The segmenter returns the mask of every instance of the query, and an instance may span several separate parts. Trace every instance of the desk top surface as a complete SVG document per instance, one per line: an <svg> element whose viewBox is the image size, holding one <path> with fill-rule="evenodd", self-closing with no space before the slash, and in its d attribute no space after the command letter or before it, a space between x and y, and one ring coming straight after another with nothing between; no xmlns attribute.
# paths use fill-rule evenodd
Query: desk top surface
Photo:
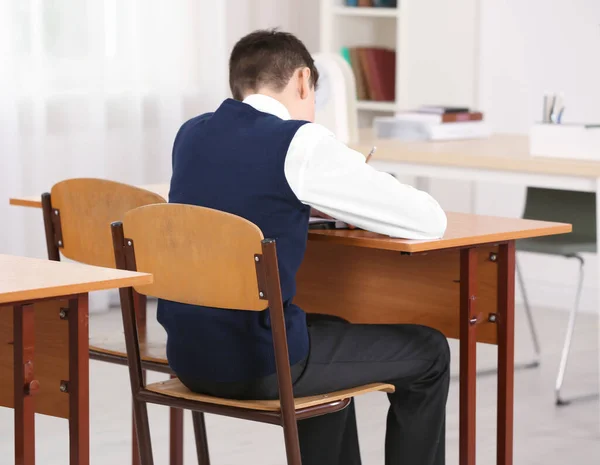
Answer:
<svg viewBox="0 0 600 465"><path fill-rule="evenodd" d="M145 273L139 273L113 269L97 267L69 262L58 262L47 260L0 254L0 304L63 296L93 291L147 284L152 283L152 275Z"/></svg>
<svg viewBox="0 0 600 465"><path fill-rule="evenodd" d="M538 174L570 176L590 178L600 177L600 162L571 159L536 157L531 156L529 150L529 139L527 135L505 134L496 134L484 139L429 142L425 141L407 142L391 139L376 139L371 129L360 130L359 142L350 146L356 150L367 154L375 144L377 151L371 161L378 160L388 162L412 163L438 166L506 171Z"/></svg>
<svg viewBox="0 0 600 465"><path fill-rule="evenodd" d="M399 251L409 253L415 253L484 244L503 242L512 240L569 233L572 229L570 224L488 216L448 212L448 225L444 237L440 239L422 241L398 239L362 230L316 230L309 233L310 240L336 242L337 244Z"/></svg>

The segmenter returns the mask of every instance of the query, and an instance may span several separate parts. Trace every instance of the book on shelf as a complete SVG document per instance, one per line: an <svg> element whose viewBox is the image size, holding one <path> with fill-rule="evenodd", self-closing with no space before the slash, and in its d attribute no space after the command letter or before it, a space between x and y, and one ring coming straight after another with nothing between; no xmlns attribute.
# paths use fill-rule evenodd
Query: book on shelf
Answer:
<svg viewBox="0 0 600 465"><path fill-rule="evenodd" d="M396 56L395 51L386 49L373 49L372 52L375 58L375 68L378 72L378 81L380 82L381 90L381 95L382 101L395 101L395 89L396 67Z"/></svg>
<svg viewBox="0 0 600 465"><path fill-rule="evenodd" d="M372 0L373 7L393 8L397 7L397 0Z"/></svg>
<svg viewBox="0 0 600 465"><path fill-rule="evenodd" d="M349 49L350 57L350 62L353 73L355 77L357 96L357 100L369 100L369 95L362 67L358 49L354 48Z"/></svg>
<svg viewBox="0 0 600 465"><path fill-rule="evenodd" d="M379 7L392 8L397 7L397 0L346 0L345 2L346 6L357 7L355 6L362 7Z"/></svg>
<svg viewBox="0 0 600 465"><path fill-rule="evenodd" d="M369 48L365 47L349 48L350 56L350 62L355 78L357 90L357 98L360 100L383 101L394 102L395 98L396 56L395 51L387 49L374 47Z"/></svg>
<svg viewBox="0 0 600 465"><path fill-rule="evenodd" d="M420 107L417 111L422 113L441 114L441 115L445 114L449 114L464 113L469 112L470 109L467 107L443 106L425 105Z"/></svg>
<svg viewBox="0 0 600 465"><path fill-rule="evenodd" d="M439 114L415 111L409 111L407 112L399 112L395 115L397 119L416 121L433 124L462 122L471 121L483 121L483 113L474 111L470 111L454 113Z"/></svg>
<svg viewBox="0 0 600 465"><path fill-rule="evenodd" d="M348 47L342 47L341 52L342 57L346 60L349 65L351 65L351 61L350 50Z"/></svg>
<svg viewBox="0 0 600 465"><path fill-rule="evenodd" d="M404 119L396 117L379 117L374 119L374 125L376 137L381 138L389 138L407 141L436 141L449 140L472 139L489 137L492 134L490 128L486 122L482 120L464 121L454 122L450 124L439 122L424 121Z"/></svg>
<svg viewBox="0 0 600 465"><path fill-rule="evenodd" d="M446 140L454 140L469 139L486 138L491 136L491 130L488 124L484 121L468 121L464 122L459 122L451 124L430 125L428 129L429 140L433 141Z"/></svg>

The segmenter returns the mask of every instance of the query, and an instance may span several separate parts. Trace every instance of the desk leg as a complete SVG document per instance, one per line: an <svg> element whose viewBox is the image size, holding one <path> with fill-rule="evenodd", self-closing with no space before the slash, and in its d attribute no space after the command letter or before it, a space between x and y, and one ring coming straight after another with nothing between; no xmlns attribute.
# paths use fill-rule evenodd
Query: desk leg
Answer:
<svg viewBox="0 0 600 465"><path fill-rule="evenodd" d="M18 305L13 307L13 329L14 339L13 343L14 363L14 419L15 465L35 465L35 410L33 394L38 386L38 382L34 380L33 362L34 352L34 309L32 305Z"/></svg>
<svg viewBox="0 0 600 465"><path fill-rule="evenodd" d="M476 325L477 321L476 302L477 285L476 281L477 269L477 253L475 248L461 250L460 261L460 397L459 442L459 465L475 465L476 455L476 355Z"/></svg>
<svg viewBox="0 0 600 465"><path fill-rule="evenodd" d="M499 245L498 268L498 383L497 408L497 465L513 465L513 424L514 402L514 332L515 276L515 241Z"/></svg>
<svg viewBox="0 0 600 465"><path fill-rule="evenodd" d="M69 400L69 430L70 452L70 465L89 465L89 346L88 315L88 296L87 292L69 300L68 324L69 338L69 382L68 386Z"/></svg>
<svg viewBox="0 0 600 465"><path fill-rule="evenodd" d="M134 305L136 317L136 322L138 330L138 339L141 341L146 341L147 335L147 297L134 291ZM132 417L132 465L142 465L139 453L139 446L137 438L137 432L135 424L135 415L133 412ZM144 383L146 383L146 370L142 370L142 378Z"/></svg>

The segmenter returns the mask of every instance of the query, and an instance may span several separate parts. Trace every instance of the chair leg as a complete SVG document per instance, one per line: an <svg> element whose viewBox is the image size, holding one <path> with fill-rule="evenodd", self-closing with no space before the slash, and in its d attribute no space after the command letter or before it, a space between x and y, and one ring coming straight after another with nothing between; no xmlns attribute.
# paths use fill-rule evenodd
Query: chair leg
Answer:
<svg viewBox="0 0 600 465"><path fill-rule="evenodd" d="M198 465L210 465L210 461L206 428L205 420L203 412L192 411L192 417L196 446L198 462Z"/></svg>
<svg viewBox="0 0 600 465"><path fill-rule="evenodd" d="M184 453L183 450L184 446L183 429L183 423L184 419L183 414L183 410L175 408L170 408L170 458L169 465L183 465L183 457Z"/></svg>
<svg viewBox="0 0 600 465"><path fill-rule="evenodd" d="M566 405L571 402L562 399L560 394L566 370L575 325L576 317L579 307L584 275L584 261L582 257L578 255L570 255L566 258L574 258L578 259L580 264L577 291L574 305L570 312L567 331L562 351L558 374L557 376L555 389L556 401L556 405Z"/></svg>
<svg viewBox="0 0 600 465"><path fill-rule="evenodd" d="M283 425L284 439L286 451L287 463L289 465L302 465L302 461L300 452L299 439L297 427L297 424L292 425L288 425L288 423L284 418Z"/></svg>
<svg viewBox="0 0 600 465"><path fill-rule="evenodd" d="M142 465L140 459L139 452L139 448L137 438L137 432L135 424L135 414L132 408L132 465Z"/></svg>
<svg viewBox="0 0 600 465"><path fill-rule="evenodd" d="M539 340L536 329L531 308L525 286L524 278L520 267L518 259L516 261L517 274L519 285L523 298L525 313L527 318L533 344L534 347L535 359L532 363L528 364L529 367L539 367L541 350Z"/></svg>
<svg viewBox="0 0 600 465"><path fill-rule="evenodd" d="M139 453L139 447L138 443L136 426L135 421L135 412L133 408L133 403L132 406L132 465L142 465ZM146 382L146 370L142 370L142 379Z"/></svg>
<svg viewBox="0 0 600 465"><path fill-rule="evenodd" d="M149 423L148 416L147 406L146 402L141 401L134 398L133 401L135 421L135 427L137 435L137 440L139 447L139 454L141 465L154 465L153 458Z"/></svg>

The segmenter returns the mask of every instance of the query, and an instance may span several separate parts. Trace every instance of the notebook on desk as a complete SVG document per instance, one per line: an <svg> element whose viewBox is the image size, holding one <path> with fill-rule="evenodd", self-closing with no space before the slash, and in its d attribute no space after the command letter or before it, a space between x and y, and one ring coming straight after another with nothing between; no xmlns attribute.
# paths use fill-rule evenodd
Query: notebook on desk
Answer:
<svg viewBox="0 0 600 465"><path fill-rule="evenodd" d="M329 219L318 217L310 217L309 222L309 229L348 229L347 223L333 219Z"/></svg>

